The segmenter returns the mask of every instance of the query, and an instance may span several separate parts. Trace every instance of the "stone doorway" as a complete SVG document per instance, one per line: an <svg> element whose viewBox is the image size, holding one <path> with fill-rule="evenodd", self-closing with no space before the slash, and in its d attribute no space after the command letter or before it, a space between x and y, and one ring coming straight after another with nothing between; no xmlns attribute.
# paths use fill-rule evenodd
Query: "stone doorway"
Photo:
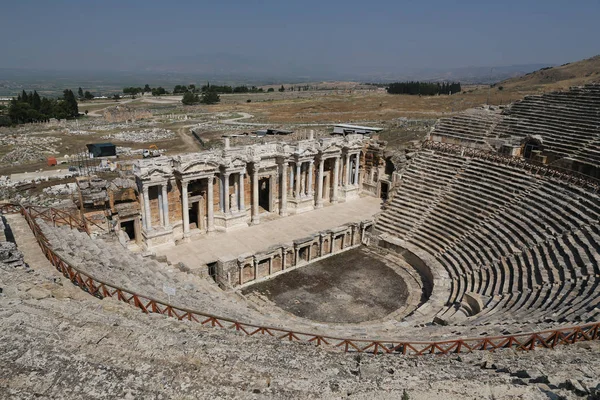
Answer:
<svg viewBox="0 0 600 400"><path fill-rule="evenodd" d="M121 230L123 230L127 235L129 239L130 240L134 240L136 239L135 228L135 224L134 220L128 220L130 221L125 221L121 222Z"/></svg>
<svg viewBox="0 0 600 400"><path fill-rule="evenodd" d="M189 219L190 229L196 228L202 230L206 230L206 202L203 196L196 196L189 200L189 206L188 213Z"/></svg>
<svg viewBox="0 0 600 400"><path fill-rule="evenodd" d="M389 190L389 185L387 182L381 181L380 188L380 197L383 201L387 201L388 200Z"/></svg>
<svg viewBox="0 0 600 400"><path fill-rule="evenodd" d="M198 215L198 202L192 202L190 207L188 210L190 229L199 228L198 223L199 216Z"/></svg>
<svg viewBox="0 0 600 400"><path fill-rule="evenodd" d="M210 278L211 277L216 283L217 281L217 262L207 263L207 272Z"/></svg>
<svg viewBox="0 0 600 400"><path fill-rule="evenodd" d="M270 181L269 177L259 178L259 207L263 208L267 212L271 212L271 188Z"/></svg>
<svg viewBox="0 0 600 400"><path fill-rule="evenodd" d="M533 152L536 151L540 150L540 146L538 142L533 140L532 140L525 143L523 157L524 155L524 158L528 159L532 158Z"/></svg>

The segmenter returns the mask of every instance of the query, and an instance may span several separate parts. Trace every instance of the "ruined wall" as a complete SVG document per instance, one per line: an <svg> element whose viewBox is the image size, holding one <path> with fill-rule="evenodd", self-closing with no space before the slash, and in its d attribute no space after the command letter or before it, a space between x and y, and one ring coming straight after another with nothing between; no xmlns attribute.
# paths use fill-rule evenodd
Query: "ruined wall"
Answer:
<svg viewBox="0 0 600 400"><path fill-rule="evenodd" d="M258 280L291 268L307 264L355 247L362 243L365 235L372 225L373 221L364 221L360 223L351 223L329 230L320 232L301 239L295 240L293 244L284 244L277 246L271 246L269 251L244 254L238 257L236 263L228 259L219 260L217 266L217 278L223 287L234 287Z"/></svg>
<svg viewBox="0 0 600 400"><path fill-rule="evenodd" d="M182 212L181 195L179 187L176 185L174 180L170 180L168 187L168 205L169 221L171 226L183 223L182 222ZM158 195L161 191L161 186L151 186L149 189L149 195L151 215L151 222L152 226L156 227L161 225L160 220L159 202Z"/></svg>

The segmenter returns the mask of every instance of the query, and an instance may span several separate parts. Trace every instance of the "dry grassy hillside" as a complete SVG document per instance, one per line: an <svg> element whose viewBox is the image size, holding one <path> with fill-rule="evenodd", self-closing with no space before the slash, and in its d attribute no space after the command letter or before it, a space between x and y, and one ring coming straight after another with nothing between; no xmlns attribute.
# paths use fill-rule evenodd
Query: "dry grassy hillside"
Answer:
<svg viewBox="0 0 600 400"><path fill-rule="evenodd" d="M542 69L516 78L512 78L501 82L496 85L498 87L502 86L505 90L516 91L539 92L548 92L552 91L565 90L572 86L578 86L594 82L600 82L600 54L591 58L546 69Z"/></svg>

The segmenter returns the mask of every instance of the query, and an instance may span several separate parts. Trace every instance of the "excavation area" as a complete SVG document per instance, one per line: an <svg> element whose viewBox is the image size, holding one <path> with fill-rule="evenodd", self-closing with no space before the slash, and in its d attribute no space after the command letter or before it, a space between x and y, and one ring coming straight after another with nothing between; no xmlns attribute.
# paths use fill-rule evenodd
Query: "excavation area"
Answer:
<svg viewBox="0 0 600 400"><path fill-rule="evenodd" d="M406 304L408 296L407 286L402 277L379 260L372 257L364 247L359 247L283 274L264 282L258 283L242 290L243 295L256 294L263 296L281 308L297 316L321 322L350 323L358 323L382 318Z"/></svg>

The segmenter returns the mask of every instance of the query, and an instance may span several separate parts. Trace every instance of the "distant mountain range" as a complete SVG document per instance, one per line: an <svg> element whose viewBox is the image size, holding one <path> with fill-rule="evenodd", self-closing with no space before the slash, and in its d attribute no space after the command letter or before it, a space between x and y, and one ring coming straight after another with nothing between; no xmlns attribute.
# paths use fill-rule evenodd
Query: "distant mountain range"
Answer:
<svg viewBox="0 0 600 400"><path fill-rule="evenodd" d="M51 71L27 69L0 69L0 96L12 96L23 90L36 90L45 96L58 95L65 87L74 89L81 87L96 94L104 94L119 93L124 86L141 86L148 84L154 87L162 86L170 91L174 85L192 83L201 84L207 81L217 84L248 85L265 85L283 83L297 83L331 81L347 81L377 83L411 80L434 81L458 81L464 84L475 83L492 83L519 76L550 66L549 64L533 64L485 67L441 68L417 68L410 69L392 66L351 67L342 63L338 66L320 65L302 66L275 58L266 60L223 53L191 55L148 62L126 71Z"/></svg>
<svg viewBox="0 0 600 400"><path fill-rule="evenodd" d="M235 79L249 79L267 84L282 82L313 82L326 80L372 82L390 82L404 80L425 80L442 81L453 80L468 83L491 83L517 76L553 65L551 64L532 64L501 66L446 68L406 68L394 65L380 66L363 66L347 65L342 62L338 65L318 64L307 65L280 60L278 58L266 59L243 56L226 53L213 53L211 54L189 55L145 63L138 68L146 73L175 74L190 76L204 76L208 78L220 80Z"/></svg>

